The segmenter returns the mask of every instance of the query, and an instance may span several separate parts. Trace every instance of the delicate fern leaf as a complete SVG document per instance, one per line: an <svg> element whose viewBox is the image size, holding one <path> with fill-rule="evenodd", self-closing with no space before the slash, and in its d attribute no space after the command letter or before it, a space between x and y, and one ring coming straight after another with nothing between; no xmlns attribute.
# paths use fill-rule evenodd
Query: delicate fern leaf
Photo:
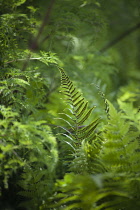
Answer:
<svg viewBox="0 0 140 210"><path fill-rule="evenodd" d="M86 138L91 136L91 135L95 136L95 132L94 132L99 123L100 122L97 123L87 131L86 130L83 136L83 138Z"/></svg>
<svg viewBox="0 0 140 210"><path fill-rule="evenodd" d="M62 81L63 88L67 88L68 86L69 92L73 87L73 85L71 81L67 79L66 78L67 83L63 82Z"/></svg>
<svg viewBox="0 0 140 210"><path fill-rule="evenodd" d="M70 89L71 85L73 86L72 82L68 79L70 78L64 77L66 78L62 78L61 83L63 86L64 87L68 87L68 88L70 91L69 87Z"/></svg>
<svg viewBox="0 0 140 210"><path fill-rule="evenodd" d="M69 142L65 140L62 140L72 147L74 151L76 150L73 145Z"/></svg>
<svg viewBox="0 0 140 210"><path fill-rule="evenodd" d="M95 134L91 133L91 135L89 137L86 133L84 136L78 136L78 141L79 139L82 143L84 139L85 142L92 142L93 139L95 139Z"/></svg>
<svg viewBox="0 0 140 210"><path fill-rule="evenodd" d="M61 134L64 136L65 136L71 140L72 142L77 143L74 139L75 138L70 137L73 135L71 133L71 136L70 136L66 134Z"/></svg>
<svg viewBox="0 0 140 210"><path fill-rule="evenodd" d="M91 107L81 120L77 123L79 127L81 125L87 120L94 108L93 106L92 109Z"/></svg>
<svg viewBox="0 0 140 210"><path fill-rule="evenodd" d="M72 82L70 80L69 87L70 92L73 92L74 87Z"/></svg>
<svg viewBox="0 0 140 210"><path fill-rule="evenodd" d="M98 119L92 122L87 126L83 127L78 130L79 134L80 132L84 133L93 127L97 125L96 124L98 125L100 122L100 118L96 118Z"/></svg>
<svg viewBox="0 0 140 210"><path fill-rule="evenodd" d="M73 91L72 89L70 92L72 96L73 97L72 93L73 94L75 94L76 89L77 88L73 87ZM76 93L78 93L77 91Z"/></svg>
<svg viewBox="0 0 140 210"><path fill-rule="evenodd" d="M63 82L63 78L65 82L65 79L67 76L62 68L58 67L61 73L61 79Z"/></svg>
<svg viewBox="0 0 140 210"><path fill-rule="evenodd" d="M76 108L75 113L79 113L77 112L83 107L85 102L83 102L85 101L81 102L77 109ZM82 111L78 114L76 114L76 117L78 120L83 113Z"/></svg>
<svg viewBox="0 0 140 210"><path fill-rule="evenodd" d="M72 92L72 98L78 97L76 96L80 93L77 91L76 93L74 90L74 95Z"/></svg>
<svg viewBox="0 0 140 210"><path fill-rule="evenodd" d="M67 96L67 102L68 100L67 104L68 102L71 106L72 101L70 97L66 94L63 95Z"/></svg>
<svg viewBox="0 0 140 210"><path fill-rule="evenodd" d="M80 111L80 113L78 115L75 116L79 119L83 114L86 109L87 109L88 102L85 103L83 102L75 111L77 113ZM83 109L80 111L81 108ZM84 105L84 106L83 105ZM83 106L83 107L82 107Z"/></svg>
<svg viewBox="0 0 140 210"><path fill-rule="evenodd" d="M73 131L73 127L71 123L66 120L62 118L55 118L58 119L63 120L65 122L70 126Z"/></svg>
<svg viewBox="0 0 140 210"><path fill-rule="evenodd" d="M72 103L71 96L68 92L68 94L64 92L63 93L67 98L68 102L69 100L71 104Z"/></svg>
<svg viewBox="0 0 140 210"><path fill-rule="evenodd" d="M81 101L84 101L84 98L81 98L81 94L78 95L76 98L75 97L72 99L73 105L75 107L80 104L79 104ZM79 102L78 99L80 99ZM80 98L81 98L81 99Z"/></svg>
<svg viewBox="0 0 140 210"><path fill-rule="evenodd" d="M65 95L69 97L71 97L71 95L69 91L68 90L64 90L64 95Z"/></svg>
<svg viewBox="0 0 140 210"><path fill-rule="evenodd" d="M65 113L59 113L60 115L64 115L73 121L74 121L72 117L69 115Z"/></svg>
<svg viewBox="0 0 140 210"><path fill-rule="evenodd" d="M70 135L72 135L72 132L64 127L62 126L57 126L60 128ZM59 132L58 136L60 134Z"/></svg>

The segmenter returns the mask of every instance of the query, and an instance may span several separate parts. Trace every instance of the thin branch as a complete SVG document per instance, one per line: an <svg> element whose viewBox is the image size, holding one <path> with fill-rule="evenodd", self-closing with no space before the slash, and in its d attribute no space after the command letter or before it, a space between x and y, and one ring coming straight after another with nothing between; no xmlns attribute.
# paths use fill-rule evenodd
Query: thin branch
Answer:
<svg viewBox="0 0 140 210"><path fill-rule="evenodd" d="M7 63L11 63L19 61L26 61L26 58L22 58L24 59L18 59L6 62ZM29 60L39 60L43 57L39 57L37 58L29 58Z"/></svg>
<svg viewBox="0 0 140 210"><path fill-rule="evenodd" d="M112 47L126 37L133 32L140 28L140 23L139 23L136 25L124 32L116 38L110 42L105 45L99 52L101 53L105 53L104 52Z"/></svg>

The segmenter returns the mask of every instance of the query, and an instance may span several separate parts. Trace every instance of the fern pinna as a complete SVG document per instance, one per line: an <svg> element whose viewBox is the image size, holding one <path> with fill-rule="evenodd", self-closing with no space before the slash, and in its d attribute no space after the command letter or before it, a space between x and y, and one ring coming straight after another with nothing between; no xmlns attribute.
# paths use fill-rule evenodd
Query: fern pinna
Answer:
<svg viewBox="0 0 140 210"><path fill-rule="evenodd" d="M69 114L65 114L68 118L68 120L66 121L69 125L70 127L69 138L74 140L74 142L79 144L83 142L83 141L90 142L95 138L96 134L95 130L98 125L100 121L100 119L98 118L91 122L87 125L84 125L85 122L89 120L90 115L94 109L96 107L95 106L89 109L88 108L88 103L84 98L80 92L75 88L72 82L69 78L65 72L62 68L59 68L61 75L61 84L63 91L64 95L67 96L68 103L70 106L69 110L72 115L72 118Z"/></svg>

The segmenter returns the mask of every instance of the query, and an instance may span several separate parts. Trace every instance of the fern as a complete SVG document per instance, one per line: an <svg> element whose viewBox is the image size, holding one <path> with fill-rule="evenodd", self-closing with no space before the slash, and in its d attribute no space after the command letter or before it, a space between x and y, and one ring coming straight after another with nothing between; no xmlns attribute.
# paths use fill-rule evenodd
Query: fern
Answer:
<svg viewBox="0 0 140 210"><path fill-rule="evenodd" d="M69 174L65 175L64 180L58 180L57 185L62 191L61 195L60 193L58 197L62 199L59 201L59 205L65 203L66 203L66 207L64 209L66 210L75 208L76 209L80 209L84 210L88 209L90 210L111 209L119 209L120 201L122 205L122 201L119 199L122 198L125 200L129 198L129 194L125 190L125 177L123 176L116 176L112 177L112 174L108 174L86 175L77 175L70 173L72 174Z"/></svg>
<svg viewBox="0 0 140 210"><path fill-rule="evenodd" d="M100 139L99 134L97 130L97 126L98 127L100 122L100 118L96 118L95 120L90 121L90 115L94 109L96 107L95 106L89 109L88 108L88 103L84 98L82 95L73 84L72 82L66 74L63 69L60 68L61 76L61 80L62 92L63 92L67 99L68 105L71 107L67 109L71 112L67 114L64 114L65 118L60 118L63 120L71 127L68 130L67 134L63 134L64 136L62 140L63 141L70 145L71 147L74 151L69 152L67 156L69 156L70 157L66 160L68 161L69 159L69 171L72 171L78 173L82 173L85 171L87 172L92 171L93 173L97 170L105 170L103 169L97 169L96 163L97 165L98 163L97 158L102 144L102 140ZM87 123L87 125L84 124Z"/></svg>
<svg viewBox="0 0 140 210"><path fill-rule="evenodd" d="M28 205L28 209L32 209L33 208L37 210L39 209L43 209L45 210L47 208L49 201L49 197L52 195L54 186L54 176L52 172L51 177L47 169L43 169L40 165L40 169L34 166L29 166L29 165L25 167L20 180L18 183L22 190L18 193L20 196L24 198L24 201L19 204L20 207L26 207L26 209Z"/></svg>
<svg viewBox="0 0 140 210"><path fill-rule="evenodd" d="M110 119L108 123L109 124L105 126L105 131L103 135L104 141L104 145L101 156L102 160L103 160L106 167L109 167L109 171L120 172L128 171L135 172L140 172L140 162L139 141L138 141L140 133L139 131L131 131L131 127L130 127L132 123L131 121L126 121L124 118L124 114L121 112L118 113L110 102L108 102L109 104L109 110ZM109 158L112 157L111 159Z"/></svg>
<svg viewBox="0 0 140 210"><path fill-rule="evenodd" d="M58 180L57 184L58 188L61 192L57 196L59 206L66 205L65 210L80 209L86 210L88 209L92 210L109 209L115 210L124 209L132 209L132 203L136 202L135 209L139 210L140 206L139 200L140 182L140 152L139 143L140 131L138 126L139 122L139 114L134 121L134 116L127 116L128 111L125 112L125 110L118 112L110 102L105 100L105 105L106 103L108 117L104 123L103 127L96 135L95 130L99 123L99 118L88 125L78 129L78 126L82 126L85 120L89 118L89 114L93 109L87 109L87 104L79 91L77 91L73 84L65 73L64 70L60 69L62 76L62 86L64 90L64 94L68 97L68 102L70 106L70 113L72 113L73 118L66 114L68 118L68 124L71 124L70 140L74 140L80 142L77 147L71 164L69 170L71 172L69 175L65 175L63 180Z"/></svg>
<svg viewBox="0 0 140 210"><path fill-rule="evenodd" d="M84 125L86 121L88 121L91 114L95 107L95 106L89 109L87 108L88 104L88 102L83 98L81 93L75 88L72 82L66 74L63 69L59 68L61 73L61 83L63 90L64 95L67 96L68 100L68 103L70 106L69 110L73 117L72 119L71 116L67 114L68 119L71 119L67 121L66 121L71 127L70 129L72 130L71 134L72 140L73 138L76 142L76 143L80 144L84 141L86 142L91 141L95 138L96 134L96 132L95 131L99 123L99 118L91 122L87 125Z"/></svg>
<svg viewBox="0 0 140 210"><path fill-rule="evenodd" d="M128 5L121 1L116 1L108 8L108 1L60 1L34 1L19 0L15 1L2 1L1 6L0 29L0 59L1 63L0 80L0 184L0 205L1 209L21 209L16 205L20 202L19 197L23 200L22 209L51 210L62 209L83 210L140 210L140 205L140 129L140 113L138 109L140 96L139 91L139 65L137 61L139 49L138 33L128 36L132 31L139 29L139 3L128 0ZM65 94L69 107L64 110L67 105L61 100L58 91L59 82L58 73L55 68L59 65L67 67L68 74L74 78L79 86L78 90L64 71L60 68L63 93ZM119 44L121 29L119 25L124 27L127 38L120 42L121 47L115 48L112 41L104 47L100 45L106 42L106 33L109 41L114 36ZM111 103L107 102L102 92L106 94L108 99L116 105L117 94L119 94L119 112L115 109ZM133 26L133 22L138 22L136 26L132 27L129 34L125 27L129 24ZM61 112L62 123L60 127L54 118L58 118ZM83 91L90 104L90 109L80 90L81 86ZM99 85L99 92L92 86L93 82ZM120 24L112 28L112 19ZM98 53L100 47L100 52L113 48L106 53ZM52 130L48 125L57 128ZM105 104L106 113L102 109ZM118 12L125 15L117 16ZM51 202L56 205L49 206ZM79 74L81 80L78 82Z"/></svg>

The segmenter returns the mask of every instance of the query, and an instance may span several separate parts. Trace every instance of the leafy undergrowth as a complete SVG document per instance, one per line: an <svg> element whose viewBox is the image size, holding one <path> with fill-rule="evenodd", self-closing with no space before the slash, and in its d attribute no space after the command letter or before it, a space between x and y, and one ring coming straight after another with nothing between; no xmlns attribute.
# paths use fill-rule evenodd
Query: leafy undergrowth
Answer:
<svg viewBox="0 0 140 210"><path fill-rule="evenodd" d="M101 210L140 210L140 111L139 104L140 98L139 77L139 33L130 34L139 28L139 4L130 0L116 1L95 1L51 0L47 1L3 0L0 9L0 107L0 210L7 210ZM124 26L126 37L120 36ZM101 49L102 45L109 41L106 47ZM118 35L118 41L112 41ZM128 30L128 25L133 26ZM61 87L60 84L60 74L61 76ZM138 25L134 27L134 22ZM119 16L116 14L124 14Z"/></svg>

